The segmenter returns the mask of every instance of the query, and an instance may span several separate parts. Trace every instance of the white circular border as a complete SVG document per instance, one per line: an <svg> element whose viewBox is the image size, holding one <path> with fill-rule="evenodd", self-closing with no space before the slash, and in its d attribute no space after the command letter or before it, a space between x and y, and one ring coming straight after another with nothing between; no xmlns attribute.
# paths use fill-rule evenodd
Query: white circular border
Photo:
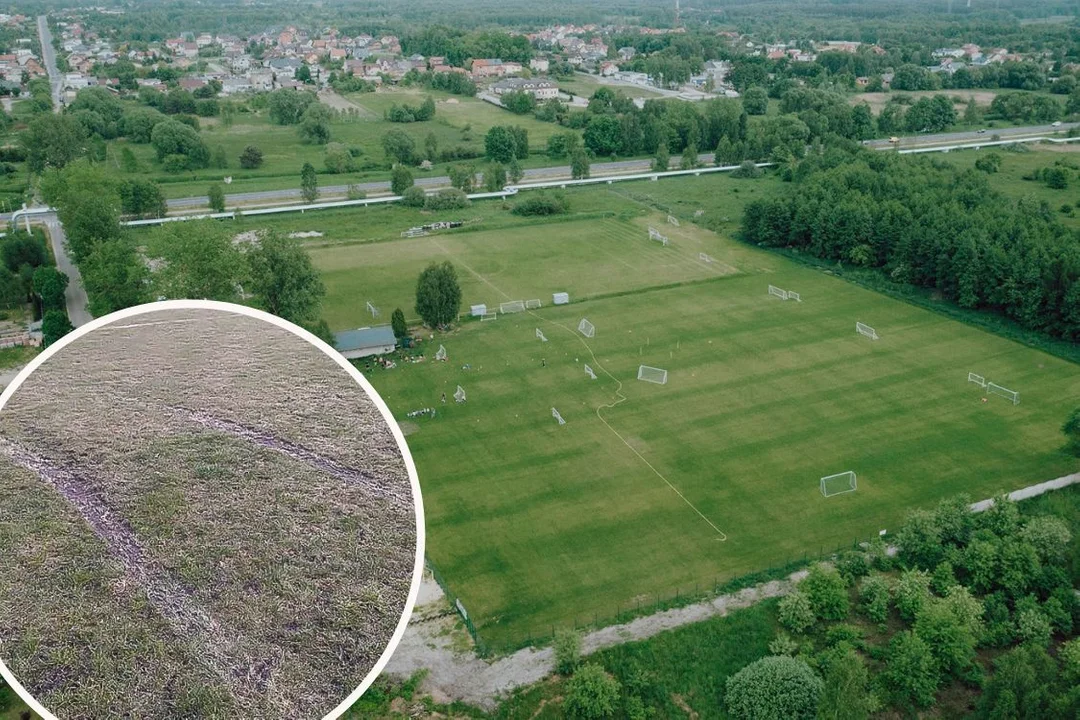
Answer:
<svg viewBox="0 0 1080 720"><path fill-rule="evenodd" d="M81 326L51 345L31 361L0 394L0 412L22 383L40 366L62 349L79 338L115 321L161 311L190 309L223 311L259 319L289 331L319 349L345 370L362 388L378 409L392 432L404 460L412 488L416 517L416 554L412 582L402 615L389 643L367 676L349 696L322 719L336 720L356 702L378 677L401 641L418 596L424 566L425 532L423 502L415 464L401 430L388 407L364 375L332 347L312 333L286 320L254 308L224 302L204 300L170 300L145 304L117 311ZM10 671L0 657L0 674L30 708L46 720L60 720L31 696Z"/></svg>

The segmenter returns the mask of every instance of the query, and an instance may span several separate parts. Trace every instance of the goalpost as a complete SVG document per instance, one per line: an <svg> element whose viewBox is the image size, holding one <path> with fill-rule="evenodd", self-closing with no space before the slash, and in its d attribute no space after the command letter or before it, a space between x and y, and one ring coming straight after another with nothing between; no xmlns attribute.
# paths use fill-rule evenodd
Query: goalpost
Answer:
<svg viewBox="0 0 1080 720"><path fill-rule="evenodd" d="M972 372L968 372L968 381L976 384L983 388L987 388L987 383L986 379L982 376Z"/></svg>
<svg viewBox="0 0 1080 720"><path fill-rule="evenodd" d="M543 342L548 342L548 340L541 330L537 327L535 331L535 336Z"/></svg>
<svg viewBox="0 0 1080 720"><path fill-rule="evenodd" d="M675 217L669 214L667 217L667 222L677 227L680 225L679 220Z"/></svg>
<svg viewBox="0 0 1080 720"><path fill-rule="evenodd" d="M585 373L593 380L597 379L595 372L591 368L591 367L586 364L584 367Z"/></svg>
<svg viewBox="0 0 1080 720"><path fill-rule="evenodd" d="M846 471L820 478L820 490L824 497L830 497L834 495L857 491L857 480L855 471Z"/></svg>
<svg viewBox="0 0 1080 720"><path fill-rule="evenodd" d="M783 300L788 300L788 293L784 290L775 286L768 285L768 294L779 298Z"/></svg>
<svg viewBox="0 0 1080 720"><path fill-rule="evenodd" d="M454 398L457 403L464 403L466 400L466 394L462 386L458 385L456 390L454 394Z"/></svg>
<svg viewBox="0 0 1080 720"><path fill-rule="evenodd" d="M566 423L564 419L561 415L556 408L552 407L552 416L557 420L559 425L565 425Z"/></svg>
<svg viewBox="0 0 1080 720"><path fill-rule="evenodd" d="M586 337L591 338L595 336L595 326L585 318L582 318L578 326L578 331Z"/></svg>
<svg viewBox="0 0 1080 720"><path fill-rule="evenodd" d="M801 298L800 294L794 291L786 290L787 295L787 299L794 300L801 303Z"/></svg>
<svg viewBox="0 0 1080 720"><path fill-rule="evenodd" d="M869 326L857 321L856 326L857 332L873 340L879 339L879 337L874 329Z"/></svg>
<svg viewBox="0 0 1080 720"><path fill-rule="evenodd" d="M435 355L435 359L438 360L443 361L447 359L447 352L445 347L441 343Z"/></svg>
<svg viewBox="0 0 1080 720"><path fill-rule="evenodd" d="M662 245L667 246L669 245L669 241L668 237L664 235L654 228L649 226L649 236L650 240L654 240L660 242Z"/></svg>
<svg viewBox="0 0 1080 720"><path fill-rule="evenodd" d="M668 378L668 374L667 370L644 365L640 365L637 377L638 380L659 384L666 384Z"/></svg>
<svg viewBox="0 0 1080 720"><path fill-rule="evenodd" d="M1020 401L1018 392L1010 390L1004 387L991 382L987 382L986 387L988 394L998 395L1012 402L1014 405L1019 404Z"/></svg>
<svg viewBox="0 0 1080 720"><path fill-rule="evenodd" d="M541 308L542 304L540 299L532 299L525 302L525 307L528 309L536 309Z"/></svg>
<svg viewBox="0 0 1080 720"><path fill-rule="evenodd" d="M504 313L513 313L525 311L525 306L524 301L518 300L502 303L500 305L500 312Z"/></svg>
<svg viewBox="0 0 1080 720"><path fill-rule="evenodd" d="M496 320L498 316L496 312L492 312L490 313L486 313L481 316L481 321L491 321Z"/></svg>
<svg viewBox="0 0 1080 720"><path fill-rule="evenodd" d="M699 253L699 260L707 263L711 263L715 261L713 257L703 252Z"/></svg>
<svg viewBox="0 0 1080 720"><path fill-rule="evenodd" d="M374 306L369 300L366 304L367 309L371 314L373 318L379 317L379 311L376 306Z"/></svg>

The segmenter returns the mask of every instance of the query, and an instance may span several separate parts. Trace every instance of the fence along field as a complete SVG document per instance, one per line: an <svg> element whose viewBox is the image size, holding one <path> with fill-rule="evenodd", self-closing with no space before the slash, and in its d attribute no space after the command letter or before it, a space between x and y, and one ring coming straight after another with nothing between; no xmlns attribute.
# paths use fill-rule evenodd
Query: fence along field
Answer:
<svg viewBox="0 0 1080 720"><path fill-rule="evenodd" d="M470 323L436 340L447 347L448 363L409 363L371 378L397 415L424 406L460 384L468 388L468 404L451 404L409 437L425 492L430 557L489 645L504 650L563 626L613 614L643 599L752 572L897 527L907 510L963 491L979 498L1065 474L1075 467L1060 450L1059 427L1080 387L1075 365L695 228L666 225L674 243L666 248L647 238L646 226L665 220L654 216L632 221L601 220L554 224L513 243L482 232L440 237L449 255L426 239L396 255L392 243L335 249L334 267L349 264L350 288L335 278L328 304L363 287L381 308L408 303L418 270L429 260L453 259L464 282L464 302L499 303L569 289L573 304L499 316L499 323ZM966 380L973 367L1024 390L1024 403L982 402L983 390ZM847 468L858 472L857 491L823 498L819 479ZM803 302L779 302L765 292L767 284L799 289ZM665 385L635 381L641 364L668 370ZM871 318L880 339L872 343L851 329L858 318ZM600 422L596 410L617 400L615 376L627 400L601 412L626 443ZM703 279L698 268L719 264L738 271ZM635 451L673 483L685 502L646 467ZM597 328L591 339L576 331L583 316ZM685 284L666 287L678 267ZM698 264L701 251L719 262ZM616 288L620 294L581 301ZM721 543L710 523L727 535ZM552 419L555 406L566 425Z"/></svg>

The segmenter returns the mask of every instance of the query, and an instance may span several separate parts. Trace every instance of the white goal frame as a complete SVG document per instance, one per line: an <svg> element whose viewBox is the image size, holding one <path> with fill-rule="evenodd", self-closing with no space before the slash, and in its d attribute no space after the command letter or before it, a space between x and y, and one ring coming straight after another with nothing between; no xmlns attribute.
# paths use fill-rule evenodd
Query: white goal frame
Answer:
<svg viewBox="0 0 1080 720"><path fill-rule="evenodd" d="M373 318L377 318L380 314L378 308L368 301L366 303L366 308L371 314Z"/></svg>
<svg viewBox="0 0 1080 720"><path fill-rule="evenodd" d="M999 385L992 382L987 382L986 389L988 394L997 395L1011 401L1015 405L1019 404L1020 400L1019 393Z"/></svg>
<svg viewBox="0 0 1080 720"><path fill-rule="evenodd" d="M595 373L589 365L585 364L584 366L584 370L587 376L594 380L598 379Z"/></svg>
<svg viewBox="0 0 1080 720"><path fill-rule="evenodd" d="M490 321L497 320L498 316L497 312L493 312L487 313L481 316L481 321Z"/></svg>
<svg viewBox="0 0 1080 720"><path fill-rule="evenodd" d="M458 385L454 394L454 398L457 403L464 403L466 400L466 395L465 391L462 386Z"/></svg>
<svg viewBox="0 0 1080 720"><path fill-rule="evenodd" d="M582 318L577 329L583 336L590 338L595 337L595 326L585 318Z"/></svg>
<svg viewBox="0 0 1080 720"><path fill-rule="evenodd" d="M660 242L663 246L668 246L670 242L668 237L659 232L658 230L652 227L648 227L649 235L650 240L654 240Z"/></svg>
<svg viewBox="0 0 1080 720"><path fill-rule="evenodd" d="M708 263L712 263L716 259L706 253L702 252L699 255L699 260Z"/></svg>
<svg viewBox="0 0 1080 720"><path fill-rule="evenodd" d="M768 285L768 294L779 298L783 300L788 300L788 292L778 287L772 285Z"/></svg>
<svg viewBox="0 0 1080 720"><path fill-rule="evenodd" d="M567 423L556 408L552 407L551 410L553 418L557 420L559 425L564 425Z"/></svg>
<svg viewBox="0 0 1080 720"><path fill-rule="evenodd" d="M542 304L540 299L532 299L526 301L525 304L526 309L536 309L541 308Z"/></svg>
<svg viewBox="0 0 1080 720"><path fill-rule="evenodd" d="M800 294L794 291L786 290L787 295L787 299L796 301L801 303L801 298Z"/></svg>
<svg viewBox="0 0 1080 720"><path fill-rule="evenodd" d="M857 321L856 324L856 332L865 336L872 340L878 340L879 337L874 328Z"/></svg>
<svg viewBox="0 0 1080 720"><path fill-rule="evenodd" d="M440 345L435 355L435 359L442 361L447 359L447 351L444 345L440 344Z"/></svg>
<svg viewBox="0 0 1080 720"><path fill-rule="evenodd" d="M855 471L845 471L837 474L825 476L820 479L820 490L823 496L827 498L836 495L857 491L857 477Z"/></svg>
<svg viewBox="0 0 1080 720"><path fill-rule="evenodd" d="M661 385L665 385L668 379L668 370L645 365L640 365L639 368L637 378L639 380Z"/></svg>
<svg viewBox="0 0 1080 720"><path fill-rule="evenodd" d="M541 330L539 328L535 328L535 336L543 342L548 342L548 340Z"/></svg>
<svg viewBox="0 0 1080 720"><path fill-rule="evenodd" d="M509 313L523 312L525 309L524 301L518 300L508 302L500 303L499 311L504 314Z"/></svg>
<svg viewBox="0 0 1080 720"><path fill-rule="evenodd" d="M667 222L672 225L678 227L681 225L678 219L672 215L669 214L667 217Z"/></svg>
<svg viewBox="0 0 1080 720"><path fill-rule="evenodd" d="M987 388L987 383L986 378L973 372L969 372L967 378L968 382L974 383L983 388Z"/></svg>

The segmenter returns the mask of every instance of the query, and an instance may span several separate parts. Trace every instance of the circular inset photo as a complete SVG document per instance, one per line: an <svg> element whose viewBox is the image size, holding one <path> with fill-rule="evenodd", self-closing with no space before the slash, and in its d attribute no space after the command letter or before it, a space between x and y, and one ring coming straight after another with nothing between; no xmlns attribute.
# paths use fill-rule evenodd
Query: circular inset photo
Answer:
<svg viewBox="0 0 1080 720"><path fill-rule="evenodd" d="M334 718L344 712L374 680L400 639L418 592L423 558L423 507L412 458L388 409L362 375L316 336L262 311L211 301L170 301L128 309L94 321L56 343L30 364L0 397L0 665L4 678L45 718Z"/></svg>

